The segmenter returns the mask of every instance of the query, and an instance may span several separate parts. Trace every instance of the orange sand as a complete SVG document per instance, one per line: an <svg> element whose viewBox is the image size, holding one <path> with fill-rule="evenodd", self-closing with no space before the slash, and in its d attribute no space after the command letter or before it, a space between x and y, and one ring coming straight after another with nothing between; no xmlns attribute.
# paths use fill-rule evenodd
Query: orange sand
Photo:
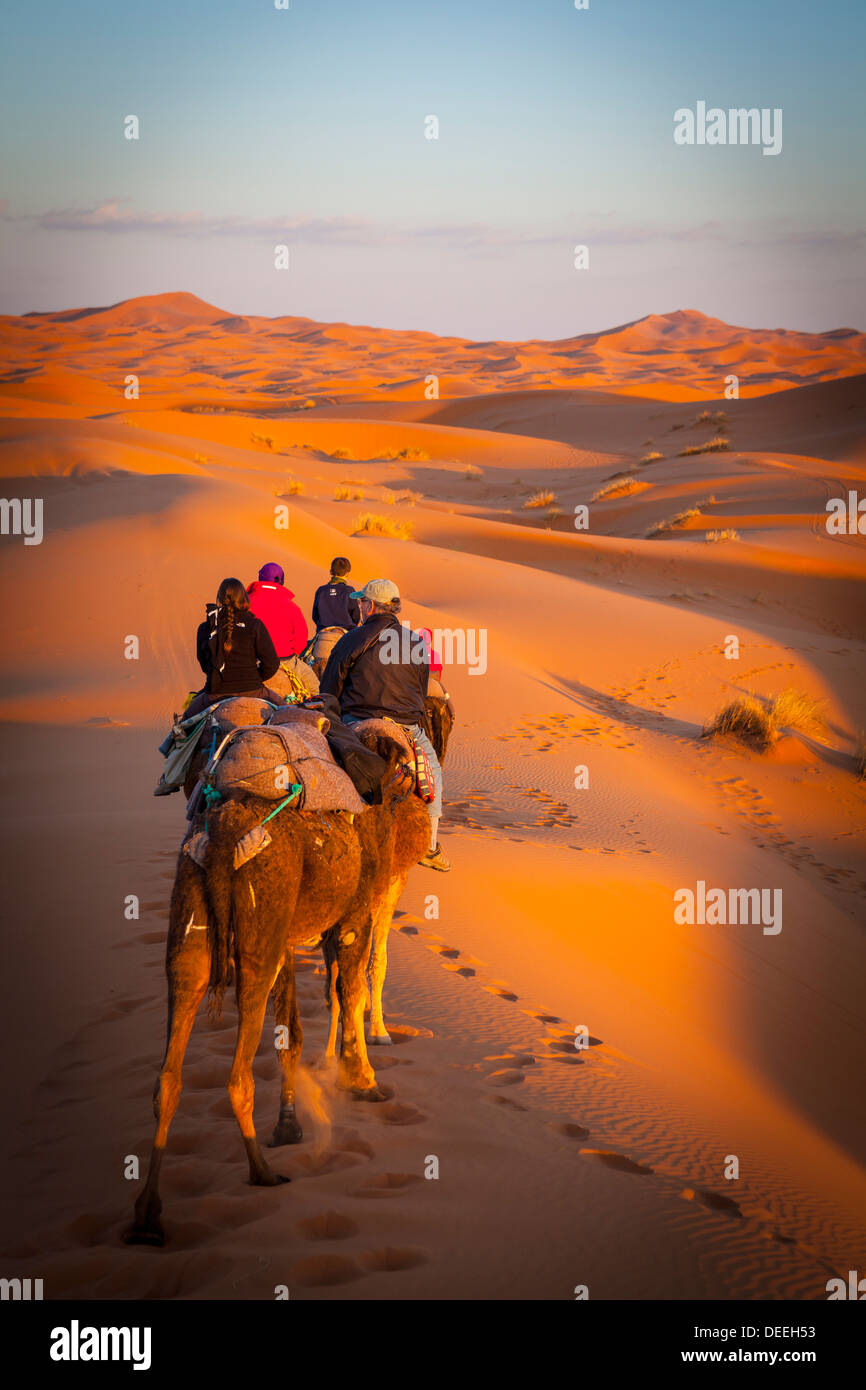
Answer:
<svg viewBox="0 0 866 1390"><path fill-rule="evenodd" d="M2 1083L12 1141L4 1190L7 1272L44 1278L46 1296L267 1298L284 1282L294 1298L567 1298L584 1282L594 1298L823 1298L827 1278L862 1265L864 1223L862 929L864 785L855 778L855 738L863 727L864 537L826 534L825 499L866 487L862 334L747 333L687 311L556 344L481 344L296 320L236 319L185 294L92 310L0 320L5 359L0 445L5 495L44 498L44 544L2 539L7 671L0 698L7 787L3 831L12 870L3 1003L15 1058ZM196 1025L165 1173L167 1248L157 1254L118 1244L137 1184L123 1179L124 1156L147 1154L164 1016L163 937L183 805L151 798L163 728L183 692L198 681L191 636L220 579L278 558L305 609L334 554L348 554L357 581L387 573L400 584L411 621L488 630L488 672L448 671L459 720L446 765L445 843L452 874L412 873L392 939L385 1008L398 1045L373 1059L394 1096L385 1106L356 1106L311 1070L301 1100L308 1141L274 1154L291 1187L252 1191L225 1093L234 1019ZM770 697L789 685L826 702L827 734L787 737L769 758L697 736L720 704L748 689ZM672 893L696 883L783 889L784 929L673 925ZM316 1058L326 1025L315 956L301 973L307 1063ZM258 1065L257 1123L268 1133L277 1109L276 1064L266 1028ZM351 537L362 510L413 522L412 541ZM702 408L727 414L727 452L677 456L716 431L693 423ZM607 479L634 468L640 488L593 503ZM522 505L537 489L554 492L560 515ZM741 374L742 401L720 398L725 372ZM692 507L698 513L653 540L646 532ZM598 1041L579 1054L570 1042L579 1023ZM440 374L440 401L422 398L427 373ZM123 919L126 894L141 897L140 921ZM122 400L127 373L140 375L140 399ZM289 532L273 529L280 500L290 506ZM729 527L740 539L707 544L705 532ZM123 641L140 637L140 660L124 661ZM590 530L573 528L578 505L589 505ZM740 1157L739 1181L722 1176L729 1154ZM740 638L738 661L722 654L728 634ZM439 1180L424 1179L428 1155L439 1157ZM334 501L341 484L364 498Z"/></svg>

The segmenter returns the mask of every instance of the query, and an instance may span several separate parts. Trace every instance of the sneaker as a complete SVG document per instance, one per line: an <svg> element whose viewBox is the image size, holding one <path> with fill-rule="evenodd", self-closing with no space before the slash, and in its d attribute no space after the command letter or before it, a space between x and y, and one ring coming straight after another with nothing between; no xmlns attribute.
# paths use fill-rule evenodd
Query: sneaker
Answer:
<svg viewBox="0 0 866 1390"><path fill-rule="evenodd" d="M438 843L435 849L427 851L424 856L419 862L419 865L443 872L449 872L451 867L450 863Z"/></svg>

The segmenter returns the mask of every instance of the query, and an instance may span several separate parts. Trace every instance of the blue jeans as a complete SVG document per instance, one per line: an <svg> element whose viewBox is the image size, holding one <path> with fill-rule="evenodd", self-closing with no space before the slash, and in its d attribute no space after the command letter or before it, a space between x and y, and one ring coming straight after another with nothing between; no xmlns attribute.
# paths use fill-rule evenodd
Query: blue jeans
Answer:
<svg viewBox="0 0 866 1390"><path fill-rule="evenodd" d="M432 744L422 726L418 725L403 726L408 733L426 753L433 774L435 793L434 800L426 805L432 823L442 817L443 776L441 766ZM351 715L343 715L342 718L347 727L362 722Z"/></svg>

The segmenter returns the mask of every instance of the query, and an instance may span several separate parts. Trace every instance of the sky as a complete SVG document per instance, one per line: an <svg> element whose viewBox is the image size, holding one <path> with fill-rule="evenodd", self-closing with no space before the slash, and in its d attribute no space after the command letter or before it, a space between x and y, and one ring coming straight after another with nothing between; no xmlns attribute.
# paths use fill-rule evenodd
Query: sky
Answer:
<svg viewBox="0 0 866 1390"><path fill-rule="evenodd" d="M138 295L187 290L234 313L287 314L479 339L561 338L687 307L748 327L810 329L865 328L863 71L866 7L862 0L589 0L585 10L569 0L290 0L157 0L134 6L100 0L44 0L4 11L0 84L0 313L105 305ZM766 156L760 145L676 144L674 112L705 107L781 109L782 150ZM139 117L139 140L124 138L128 115ZM277 245L288 246L289 269L275 268ZM575 269L575 246L588 247L588 266ZM438 119L438 140L424 137L431 115Z"/></svg>

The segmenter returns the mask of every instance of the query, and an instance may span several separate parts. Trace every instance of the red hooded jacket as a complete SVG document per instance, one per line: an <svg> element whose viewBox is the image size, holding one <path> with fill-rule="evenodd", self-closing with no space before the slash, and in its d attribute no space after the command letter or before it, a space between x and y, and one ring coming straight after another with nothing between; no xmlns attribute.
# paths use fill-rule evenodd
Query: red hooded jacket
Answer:
<svg viewBox="0 0 866 1390"><path fill-rule="evenodd" d="M278 656L281 660L287 657L300 654L308 641L308 629L306 621L300 608L293 600L295 595L281 584L256 580L247 587L251 612L263 622L271 637Z"/></svg>

